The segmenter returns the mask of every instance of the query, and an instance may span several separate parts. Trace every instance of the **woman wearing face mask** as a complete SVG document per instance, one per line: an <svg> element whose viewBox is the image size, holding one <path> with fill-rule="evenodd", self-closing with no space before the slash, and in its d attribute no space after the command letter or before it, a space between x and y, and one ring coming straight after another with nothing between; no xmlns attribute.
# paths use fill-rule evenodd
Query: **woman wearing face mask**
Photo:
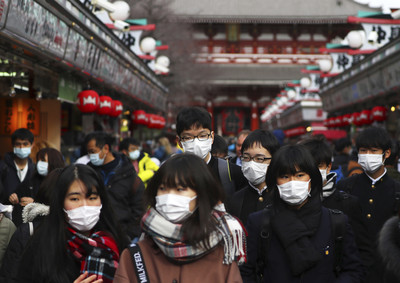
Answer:
<svg viewBox="0 0 400 283"><path fill-rule="evenodd" d="M244 233L240 224L237 220L225 212L220 202L223 192L202 159L191 154L174 155L162 165L150 182L146 190L146 202L150 208L142 218L142 227L144 234L141 241L133 248L132 257L129 249L125 250L121 256L120 264L114 279L115 283L132 282L242 282L238 268L237 261L243 260L245 244Z"/></svg>
<svg viewBox="0 0 400 283"><path fill-rule="evenodd" d="M12 217L14 223L18 227L22 222L22 209L28 204L34 202L35 197L40 186L45 177L56 168L61 168L65 167L65 163L62 154L57 150L53 148L43 148L38 152L36 156L36 160L37 160L35 173L33 174L31 178L25 180L20 184L15 193L10 196L10 201L14 206Z"/></svg>
<svg viewBox="0 0 400 283"><path fill-rule="evenodd" d="M322 179L320 172L308 150L302 145L284 146L276 152L267 172L267 187L274 190L273 203L269 210L256 212L250 215L247 222L248 234L248 263L241 268L241 272L244 282L256 282L256 274L262 277L262 282L360 282L363 275L363 268L359 259L352 231L344 215L343 235L340 243L335 249L336 243L332 224L333 220L332 212L321 206Z"/></svg>
<svg viewBox="0 0 400 283"><path fill-rule="evenodd" d="M96 172L87 165L72 165L67 167L61 172L51 198L50 207L50 214L44 219L42 224L35 232L25 251L19 267L18 282L52 282L56 283L101 282L112 282L118 264L120 251L125 246L121 239L121 235L118 231L103 183Z"/></svg>
<svg viewBox="0 0 400 283"><path fill-rule="evenodd" d="M241 148L242 171L248 182L247 186L235 193L231 199L226 203L228 212L237 217L241 220L243 224L246 224L248 215L264 208L271 202L271 194L266 184L266 174L274 153L279 149L279 143L275 136L271 132L263 130L255 130L248 135L244 141Z"/></svg>

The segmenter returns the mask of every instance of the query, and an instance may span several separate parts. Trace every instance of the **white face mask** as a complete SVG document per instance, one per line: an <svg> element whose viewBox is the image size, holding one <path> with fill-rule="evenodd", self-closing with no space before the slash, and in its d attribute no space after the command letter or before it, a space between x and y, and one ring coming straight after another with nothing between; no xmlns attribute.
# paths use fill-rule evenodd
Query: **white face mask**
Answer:
<svg viewBox="0 0 400 283"><path fill-rule="evenodd" d="M37 168L38 173L43 176L47 176L48 172L48 163L44 161L38 161L36 166Z"/></svg>
<svg viewBox="0 0 400 283"><path fill-rule="evenodd" d="M31 148L29 147L25 147L21 148L17 147L14 147L14 153L18 158L23 159L27 158L31 153Z"/></svg>
<svg viewBox="0 0 400 283"><path fill-rule="evenodd" d="M93 165L98 166L100 166L104 164L104 162L105 156L102 160L101 158L100 160L99 153L95 153L93 154L89 154L90 161Z"/></svg>
<svg viewBox="0 0 400 283"><path fill-rule="evenodd" d="M266 174L268 167L269 164L259 163L253 162L255 161L251 161L249 162L242 162L242 167L241 167L243 174L250 183L254 185L258 185L265 181Z"/></svg>
<svg viewBox="0 0 400 283"><path fill-rule="evenodd" d="M67 222L74 228L79 231L85 232L91 230L97 223L99 221L102 205L98 206L82 206L74 209L68 210L64 210L68 217Z"/></svg>
<svg viewBox="0 0 400 283"><path fill-rule="evenodd" d="M197 196L192 197L192 198L184 196L173 194L164 194L156 197L156 209L163 217L171 222L175 223L180 222L188 218L193 213L189 207L191 201L197 198Z"/></svg>
<svg viewBox="0 0 400 283"><path fill-rule="evenodd" d="M129 152L129 156L131 160L137 160L139 158L140 154L140 150L136 149L138 150L136 150Z"/></svg>
<svg viewBox="0 0 400 283"><path fill-rule="evenodd" d="M320 173L321 173L323 185L327 180L327 170L325 169L319 169Z"/></svg>
<svg viewBox="0 0 400 283"><path fill-rule="evenodd" d="M291 205L298 205L302 203L309 195L309 184L311 180L311 179L308 181L290 181L281 185L277 185L280 194L280 198L285 202Z"/></svg>
<svg viewBox="0 0 400 283"><path fill-rule="evenodd" d="M374 173L380 169L380 167L384 165L382 158L383 154L385 153L381 154L358 154L358 162L364 170L365 171L369 173Z"/></svg>
<svg viewBox="0 0 400 283"><path fill-rule="evenodd" d="M192 153L199 157L203 159L206 158L206 157L211 150L212 144L212 138L210 138L204 141L200 141L196 138L191 142L182 142L182 145L185 153L186 152Z"/></svg>

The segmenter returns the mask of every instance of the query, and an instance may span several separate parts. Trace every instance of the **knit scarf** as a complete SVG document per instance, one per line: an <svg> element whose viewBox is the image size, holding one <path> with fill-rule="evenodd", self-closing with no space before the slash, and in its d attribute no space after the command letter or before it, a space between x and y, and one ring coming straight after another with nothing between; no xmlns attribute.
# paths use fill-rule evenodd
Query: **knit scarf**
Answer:
<svg viewBox="0 0 400 283"><path fill-rule="evenodd" d="M71 237L67 240L67 248L75 258L79 260L81 264L80 273L83 274L86 270L89 275L97 274L97 279L103 279L103 282L112 283L115 272L118 266L119 257L119 253L117 245L115 241L111 235L105 232L99 231L92 234L88 237L85 236L68 227L68 229L71 233Z"/></svg>
<svg viewBox="0 0 400 283"><path fill-rule="evenodd" d="M223 241L224 247L224 255L223 264L231 264L234 260L240 264L245 262L246 248L246 239L245 231L240 222L220 208L212 210L211 216L215 222L217 229L210 234L208 238L210 248L208 248L202 243L195 246L185 243L182 228L182 224L176 224L169 221L163 217L153 208L149 209L142 219L142 228L145 233L149 235L164 254L169 258L175 261L183 263L191 262L203 256Z"/></svg>
<svg viewBox="0 0 400 283"><path fill-rule="evenodd" d="M318 229L321 219L321 205L319 195L317 194L308 199L308 202L298 210L287 208L287 206L281 202L277 204L278 209L272 221L273 230L276 234L282 245L289 259L290 267L293 275L298 276L314 266L322 259L322 255L313 244L312 238Z"/></svg>

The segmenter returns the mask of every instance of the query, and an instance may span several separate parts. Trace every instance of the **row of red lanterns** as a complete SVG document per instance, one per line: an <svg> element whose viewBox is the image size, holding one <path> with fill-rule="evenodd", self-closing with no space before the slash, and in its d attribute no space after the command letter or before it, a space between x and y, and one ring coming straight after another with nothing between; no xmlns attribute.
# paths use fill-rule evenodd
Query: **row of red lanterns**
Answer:
<svg viewBox="0 0 400 283"><path fill-rule="evenodd" d="M146 126L149 128L157 129L161 129L164 128L166 123L165 118L159 115L147 113L143 110L137 110L132 113L132 119L133 123Z"/></svg>
<svg viewBox="0 0 400 283"><path fill-rule="evenodd" d="M117 117L121 114L123 110L123 106L121 102L117 100L113 100L110 96L100 96L93 90L83 90L78 94L77 99L77 106L79 110L83 113L92 113L94 112L100 115L108 115L112 117Z"/></svg>
<svg viewBox="0 0 400 283"><path fill-rule="evenodd" d="M377 106L369 110L362 110L361 112L357 112L329 118L324 121L324 125L327 127L344 127L353 124L357 126L369 125L376 121L381 122L386 120L387 116L387 111L386 107L381 106Z"/></svg>

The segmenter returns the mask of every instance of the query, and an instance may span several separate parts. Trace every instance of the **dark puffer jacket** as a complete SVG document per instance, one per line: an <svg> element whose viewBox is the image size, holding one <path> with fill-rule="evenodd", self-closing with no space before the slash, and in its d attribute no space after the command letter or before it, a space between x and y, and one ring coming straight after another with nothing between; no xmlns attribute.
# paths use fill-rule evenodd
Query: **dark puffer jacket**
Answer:
<svg viewBox="0 0 400 283"><path fill-rule="evenodd" d="M378 242L378 250L381 257L385 266L384 283L394 283L400 282L400 222L398 217L394 216L387 221L382 228L379 235Z"/></svg>
<svg viewBox="0 0 400 283"><path fill-rule="evenodd" d="M6 205L10 204L9 200L9 196L16 191L17 187L21 184L21 182L18 176L16 167L14 161L14 153L10 152L5 154L4 160L0 161L0 181L2 184L2 190L0 193L0 202ZM29 180L35 171L35 165L29 157L28 160L28 171L24 180Z"/></svg>

